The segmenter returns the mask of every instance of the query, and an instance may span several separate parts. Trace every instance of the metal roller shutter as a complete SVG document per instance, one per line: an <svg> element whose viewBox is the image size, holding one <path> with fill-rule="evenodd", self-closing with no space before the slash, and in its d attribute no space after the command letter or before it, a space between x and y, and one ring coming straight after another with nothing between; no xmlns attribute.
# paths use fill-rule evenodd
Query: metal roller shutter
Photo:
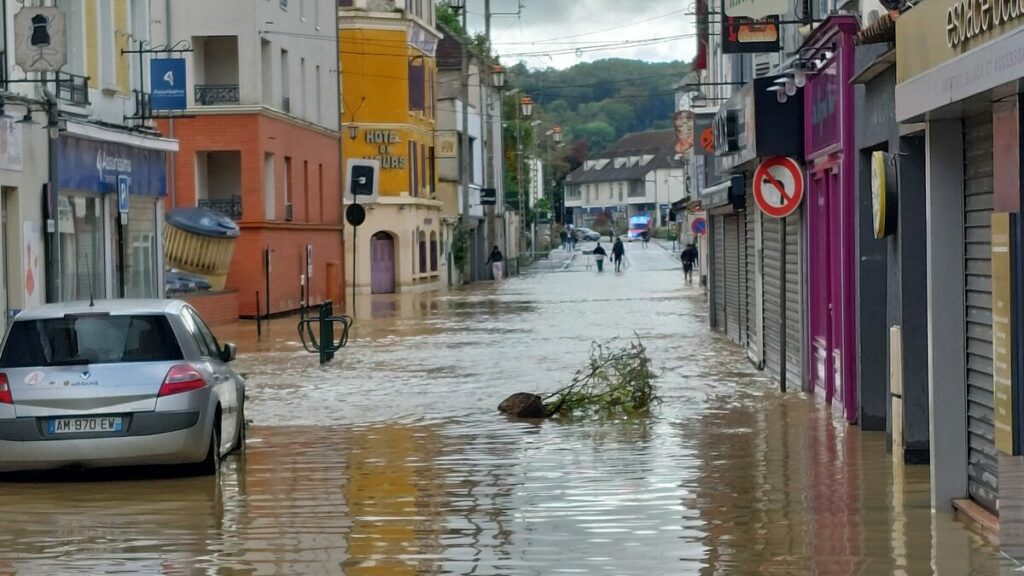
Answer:
<svg viewBox="0 0 1024 576"><path fill-rule="evenodd" d="M720 216L712 216L713 235L712 250L712 274L715 317L713 327L719 329L725 329L725 254L724 250L725 234L724 218Z"/></svg>
<svg viewBox="0 0 1024 576"><path fill-rule="evenodd" d="M802 389L803 337L803 319L801 261L802 253L801 222L801 214L799 210L786 218L786 280L785 284L786 312L786 354L787 388L791 390L798 390Z"/></svg>
<svg viewBox="0 0 1024 576"><path fill-rule="evenodd" d="M739 218L735 215L725 215L724 220L725 275L726 319L726 334L733 341L738 343L740 336L740 287L738 234Z"/></svg>
<svg viewBox="0 0 1024 576"><path fill-rule="evenodd" d="M756 250L756 224L755 220L759 215L752 198L749 194L746 203L750 207L745 213L746 267L747 287L746 299L747 319L746 323L748 356L755 359L760 359L760 340L758 332L757 315L757 272L756 265L757 261Z"/></svg>
<svg viewBox="0 0 1024 576"><path fill-rule="evenodd" d="M781 311L780 307L782 291L781 280L781 247L780 221L773 218L764 217L762 226L763 242L764 325L765 368L768 373L777 378L781 373Z"/></svg>
<svg viewBox="0 0 1024 576"><path fill-rule="evenodd" d="M739 322L738 326L739 342L742 346L746 345L748 332L747 328L749 319L748 294L751 288L747 273L747 261L749 257L747 250L746 229L746 217L745 212L738 212L736 219L737 223L738 275L739 283Z"/></svg>
<svg viewBox="0 0 1024 576"><path fill-rule="evenodd" d="M991 238L990 221L993 204L993 142L991 113L986 113L964 119L964 207L966 335L966 375L968 395L968 473L970 496L983 506L995 513L998 494L998 478L997 455L994 441L991 282Z"/></svg>

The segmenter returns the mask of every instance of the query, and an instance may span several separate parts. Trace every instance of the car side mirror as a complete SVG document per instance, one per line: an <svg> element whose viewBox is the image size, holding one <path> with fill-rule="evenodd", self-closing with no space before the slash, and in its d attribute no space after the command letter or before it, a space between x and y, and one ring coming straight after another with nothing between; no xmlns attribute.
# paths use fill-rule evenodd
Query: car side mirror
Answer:
<svg viewBox="0 0 1024 576"><path fill-rule="evenodd" d="M237 352L237 346L233 343L225 343L221 352L221 357L222 361L226 362L230 362L235 360Z"/></svg>

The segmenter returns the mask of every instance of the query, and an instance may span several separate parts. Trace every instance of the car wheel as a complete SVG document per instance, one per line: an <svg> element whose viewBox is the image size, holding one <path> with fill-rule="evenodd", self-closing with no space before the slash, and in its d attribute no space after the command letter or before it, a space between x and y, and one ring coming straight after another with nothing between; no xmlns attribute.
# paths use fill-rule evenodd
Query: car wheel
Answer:
<svg viewBox="0 0 1024 576"><path fill-rule="evenodd" d="M193 473L197 476L216 476L219 471L220 463L220 457L219 450L220 440L216 423L210 435L210 442L206 458L193 466Z"/></svg>

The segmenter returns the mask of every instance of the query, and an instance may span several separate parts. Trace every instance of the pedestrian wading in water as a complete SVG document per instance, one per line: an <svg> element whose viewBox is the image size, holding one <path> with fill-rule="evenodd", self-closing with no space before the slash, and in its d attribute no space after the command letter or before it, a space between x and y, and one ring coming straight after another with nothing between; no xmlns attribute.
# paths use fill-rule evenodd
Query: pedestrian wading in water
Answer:
<svg viewBox="0 0 1024 576"><path fill-rule="evenodd" d="M503 279L503 255L496 244L494 246L486 263L491 265L493 276L495 281L499 281Z"/></svg>
<svg viewBox="0 0 1024 576"><path fill-rule="evenodd" d="M622 267L622 261L624 254L624 245L620 238L616 236L612 249L612 256L615 268L615 272L620 272Z"/></svg>
<svg viewBox="0 0 1024 576"><path fill-rule="evenodd" d="M603 263L607 255L607 253L600 243L599 241L593 252L596 263L598 273L603 271Z"/></svg>
<svg viewBox="0 0 1024 576"><path fill-rule="evenodd" d="M682 264L684 275L684 280L687 285L692 284L692 279L694 266L698 259L698 253L692 242L681 252L680 257Z"/></svg>

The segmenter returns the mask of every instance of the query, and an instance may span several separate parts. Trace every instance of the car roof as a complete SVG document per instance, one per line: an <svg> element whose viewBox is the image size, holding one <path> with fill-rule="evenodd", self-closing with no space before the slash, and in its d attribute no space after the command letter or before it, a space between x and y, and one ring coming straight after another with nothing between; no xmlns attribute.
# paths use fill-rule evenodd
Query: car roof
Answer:
<svg viewBox="0 0 1024 576"><path fill-rule="evenodd" d="M57 318L70 314L104 314L118 315L141 314L179 314L186 303L180 300L170 299L108 299L110 300L79 301L48 304L36 307L23 311L16 316L16 320L31 320Z"/></svg>

